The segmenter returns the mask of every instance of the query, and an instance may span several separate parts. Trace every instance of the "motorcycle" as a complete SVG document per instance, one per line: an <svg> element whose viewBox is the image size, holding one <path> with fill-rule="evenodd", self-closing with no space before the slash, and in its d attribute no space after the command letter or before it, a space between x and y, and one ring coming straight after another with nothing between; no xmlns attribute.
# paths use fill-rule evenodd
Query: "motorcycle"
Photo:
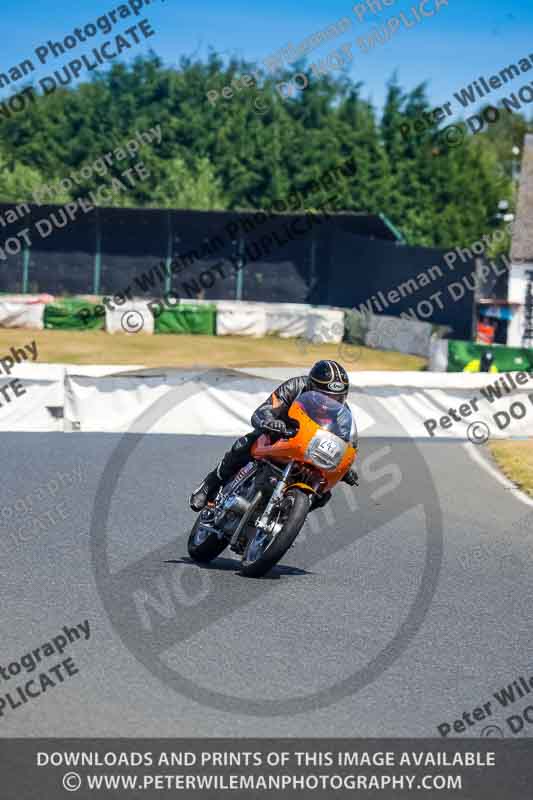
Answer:
<svg viewBox="0 0 533 800"><path fill-rule="evenodd" d="M340 481L351 466L357 456L357 443L355 423L350 408L319 392L311 391L302 394L293 402L288 411L290 429L287 436L272 438L272 434L261 434L251 448L252 460L220 489L214 501L199 513L188 540L188 551L193 561L206 564L218 556L227 547L241 556L241 574L248 577L260 577L266 574L284 555L294 542L314 504Z"/></svg>

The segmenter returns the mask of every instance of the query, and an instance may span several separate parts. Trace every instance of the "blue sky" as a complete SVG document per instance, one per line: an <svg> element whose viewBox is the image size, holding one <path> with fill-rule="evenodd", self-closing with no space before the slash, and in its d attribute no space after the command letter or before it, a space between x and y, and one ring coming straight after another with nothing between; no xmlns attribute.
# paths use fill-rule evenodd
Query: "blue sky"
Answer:
<svg viewBox="0 0 533 800"><path fill-rule="evenodd" d="M418 5L421 0L396 0L378 14L367 13L362 23L352 10L354 4L343 0L307 0L290 4L276 0L254 4L244 0L185 2L174 0L151 0L151 4L136 17L121 20L110 35L100 34L61 57L39 67L31 76L39 79L103 42L144 17L148 18L156 34L128 52L133 55L153 49L168 64L176 64L182 54L206 58L210 46L226 56L237 55L257 62L290 42L296 45L306 37L347 15L352 21L352 28L310 54L311 61L324 56L343 43L352 42L354 57L349 74L355 80L364 81L364 94L380 109L386 84L393 71L397 71L401 85L408 89L427 79L430 101L436 106L453 98L453 93L479 76L489 76L533 51L533 4L524 4L523 0L450 0L433 17L427 17L410 29L400 28L388 42L377 45L365 54L357 47L356 38L369 33L376 25L381 26L391 17ZM0 72L4 72L26 58L38 63L33 51L49 39L61 40L76 27L85 25L121 5L119 0L73 2L69 0L2 0L3 39ZM530 76L524 74L512 88L516 89L527 83ZM506 91L493 91L492 101L510 93ZM434 9L437 0L427 0L426 9Z"/></svg>

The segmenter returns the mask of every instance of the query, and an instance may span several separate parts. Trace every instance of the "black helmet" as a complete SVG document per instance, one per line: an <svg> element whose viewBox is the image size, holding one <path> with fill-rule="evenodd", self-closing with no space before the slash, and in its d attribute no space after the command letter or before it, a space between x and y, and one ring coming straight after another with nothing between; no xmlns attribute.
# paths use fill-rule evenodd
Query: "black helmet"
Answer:
<svg viewBox="0 0 533 800"><path fill-rule="evenodd" d="M312 390L319 391L339 401L339 402L344 403L347 397L349 389L349 381L348 376L344 368L338 362L330 360L320 360L313 365L309 374L310 386Z"/></svg>

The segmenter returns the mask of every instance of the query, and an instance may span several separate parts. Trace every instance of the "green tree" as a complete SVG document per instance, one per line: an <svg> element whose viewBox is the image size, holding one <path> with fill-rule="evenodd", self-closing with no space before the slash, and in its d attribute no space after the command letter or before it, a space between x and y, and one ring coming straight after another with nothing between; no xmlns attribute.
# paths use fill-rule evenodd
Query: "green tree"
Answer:
<svg viewBox="0 0 533 800"><path fill-rule="evenodd" d="M207 210L224 209L228 203L223 193L220 179L216 177L214 169L207 158L198 158L193 168L189 168L182 157L178 156L163 162L161 176L152 190L150 206L155 207Z"/></svg>
<svg viewBox="0 0 533 800"><path fill-rule="evenodd" d="M0 153L0 202L9 203L33 202L33 191L42 186L44 182L42 177L38 170L20 163L15 162L8 156L4 153Z"/></svg>
<svg viewBox="0 0 533 800"><path fill-rule="evenodd" d="M385 214L410 244L448 248L471 243L492 228L499 200L513 201L512 146L521 146L523 134L532 127L520 114L501 113L498 121L476 136L469 135L456 145L442 130L446 122L414 126L430 108L424 83L405 93L394 74L388 83L386 101L381 118L364 95L364 87L341 73L314 74L303 61L273 76L259 72L259 86L234 89L231 98L220 94L215 105L208 101L208 91L231 85L234 78L254 70L254 64L235 58L225 60L212 51L207 61L184 59L175 67L166 66L154 53L127 65L119 63L72 88L61 88L47 96L40 96L24 111L2 120L0 127L0 152L7 167L0 170L5 199L29 199L34 183L53 183L121 146L142 131L161 125L161 144L143 145L136 156L112 163L106 176L94 174L71 190L81 198L117 177L126 185L121 173L142 159L150 175L114 195L113 204L123 206L213 209L264 208L284 199L294 208L294 192L305 192L305 207L317 207L333 194L343 210ZM316 179L351 158L357 162L357 172L336 182L330 190L316 187ZM278 83L288 81L296 69L309 75L309 87L281 98ZM57 195L55 203L71 198Z"/></svg>

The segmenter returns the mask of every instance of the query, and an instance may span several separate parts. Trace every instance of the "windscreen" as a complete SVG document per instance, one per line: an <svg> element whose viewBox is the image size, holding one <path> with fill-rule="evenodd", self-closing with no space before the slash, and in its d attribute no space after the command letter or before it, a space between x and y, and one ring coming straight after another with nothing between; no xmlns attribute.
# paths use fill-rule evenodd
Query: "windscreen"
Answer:
<svg viewBox="0 0 533 800"><path fill-rule="evenodd" d="M337 435L345 441L350 441L350 436L352 425L352 415L348 406L340 403L324 394L313 391L304 392L295 402L304 410L306 414L324 429Z"/></svg>

